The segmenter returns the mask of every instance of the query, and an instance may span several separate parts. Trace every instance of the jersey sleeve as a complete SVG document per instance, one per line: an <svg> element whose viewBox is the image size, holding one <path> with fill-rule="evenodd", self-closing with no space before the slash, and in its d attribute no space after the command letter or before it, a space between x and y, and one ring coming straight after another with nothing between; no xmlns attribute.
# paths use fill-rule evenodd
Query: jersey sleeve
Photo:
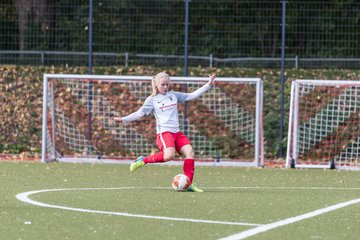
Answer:
<svg viewBox="0 0 360 240"><path fill-rule="evenodd" d="M211 87L212 86L208 83L204 85L198 89L191 93L189 93L186 99L186 101L190 101L195 99L199 97L209 90Z"/></svg>
<svg viewBox="0 0 360 240"><path fill-rule="evenodd" d="M173 92L173 93L176 97L179 103L183 103L185 102L188 95L188 93L178 92Z"/></svg>
<svg viewBox="0 0 360 240"><path fill-rule="evenodd" d="M178 102L182 103L186 101L190 101L195 99L199 97L206 92L211 88L211 85L207 83L198 89L193 92L189 93L174 92L178 100Z"/></svg>
<svg viewBox="0 0 360 240"><path fill-rule="evenodd" d="M145 101L141 107L135 112L128 115L124 117L122 117L123 122L127 123L128 122L134 121L139 119L145 115L146 115L150 114L153 110L154 106L153 105L153 97L151 96L149 96Z"/></svg>
<svg viewBox="0 0 360 240"><path fill-rule="evenodd" d="M176 96L178 100L179 103L183 103L186 101L190 101L195 99L199 97L206 92L211 88L211 85L207 83L198 89L193 92L189 93L175 92L173 92Z"/></svg>
<svg viewBox="0 0 360 240"><path fill-rule="evenodd" d="M144 114L148 115L149 114L153 111L154 107L153 100L153 96L151 96L147 97L147 98L142 106L139 110L141 110Z"/></svg>

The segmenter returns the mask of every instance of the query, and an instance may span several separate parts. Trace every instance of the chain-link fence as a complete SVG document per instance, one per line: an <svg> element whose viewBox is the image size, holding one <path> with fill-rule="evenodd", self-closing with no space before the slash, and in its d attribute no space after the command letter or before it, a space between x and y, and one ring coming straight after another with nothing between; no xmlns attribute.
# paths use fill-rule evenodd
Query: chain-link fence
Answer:
<svg viewBox="0 0 360 240"><path fill-rule="evenodd" d="M0 64L83 65L88 65L90 38L92 43L92 56L93 66L148 64L170 66L178 65L182 66L187 56L189 65L252 67L279 67L281 62L282 10L282 1L197 0L189 1L189 15L187 55L184 54L185 43L185 23L186 1L182 0L92 0L80 0L76 1L64 0L2 0L0 4ZM314 67L333 67L360 68L360 2L355 0L339 1L304 1L287 1L286 8L285 61L287 67L309 68ZM93 17L90 25L90 8ZM88 37L91 25L92 35Z"/></svg>

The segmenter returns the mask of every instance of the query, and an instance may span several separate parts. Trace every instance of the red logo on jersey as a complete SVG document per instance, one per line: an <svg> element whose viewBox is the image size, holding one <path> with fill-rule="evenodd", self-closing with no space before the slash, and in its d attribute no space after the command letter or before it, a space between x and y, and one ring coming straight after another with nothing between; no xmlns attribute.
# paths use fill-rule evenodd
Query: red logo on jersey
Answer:
<svg viewBox="0 0 360 240"><path fill-rule="evenodd" d="M173 107L177 105L175 102L174 104L172 104L164 106L159 107L159 109L163 111L166 107L167 108Z"/></svg>

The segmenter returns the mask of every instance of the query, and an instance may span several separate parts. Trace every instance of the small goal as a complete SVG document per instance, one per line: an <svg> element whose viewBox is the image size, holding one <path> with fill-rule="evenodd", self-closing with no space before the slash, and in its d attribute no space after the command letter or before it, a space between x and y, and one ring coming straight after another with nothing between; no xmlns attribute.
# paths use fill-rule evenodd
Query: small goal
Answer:
<svg viewBox="0 0 360 240"><path fill-rule="evenodd" d="M141 155L147 156L158 150L155 144L156 131L155 120L151 115L145 116L141 119L124 125L117 123L112 120L114 116L125 116L137 110L151 93L151 76L121 76L87 75L44 74L43 105L42 161L101 162L115 163L132 161ZM179 105L179 116L180 128L191 140L195 150L197 163L207 165L263 166L262 100L263 92L263 85L261 80L257 78L224 78L218 77L215 86L198 99ZM208 81L208 77L171 77L173 91L191 92L199 88ZM180 156L177 156L173 164L180 163Z"/></svg>
<svg viewBox="0 0 360 240"><path fill-rule="evenodd" d="M360 81L318 80L296 80L292 82L291 91L291 97L289 119L288 143L286 167L323 168L354 169L360 170Z"/></svg>

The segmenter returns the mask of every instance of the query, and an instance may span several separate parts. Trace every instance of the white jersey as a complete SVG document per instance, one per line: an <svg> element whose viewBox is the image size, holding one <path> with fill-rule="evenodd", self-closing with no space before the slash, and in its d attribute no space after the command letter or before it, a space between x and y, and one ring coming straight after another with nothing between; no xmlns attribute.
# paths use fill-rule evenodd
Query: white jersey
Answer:
<svg viewBox="0 0 360 240"><path fill-rule="evenodd" d="M154 116L156 119L156 125L157 133L160 133L168 131L169 132L175 133L180 131L179 127L178 112L178 104L186 101L187 94L178 92L167 92L165 95L159 94L155 96L149 96L146 100L141 108L146 115L153 111Z"/></svg>
<svg viewBox="0 0 360 240"><path fill-rule="evenodd" d="M156 128L157 134L164 132L169 132L176 133L180 131L179 125L178 112L178 104L181 103L192 100L200 96L204 93L210 88L210 84L205 84L204 86L195 91L191 93L173 92L172 91L168 92L164 95L162 94L158 94L155 96L149 96L145 101L138 111L127 116L122 118L124 122L128 122L136 120L147 114L153 113L156 119Z"/></svg>

